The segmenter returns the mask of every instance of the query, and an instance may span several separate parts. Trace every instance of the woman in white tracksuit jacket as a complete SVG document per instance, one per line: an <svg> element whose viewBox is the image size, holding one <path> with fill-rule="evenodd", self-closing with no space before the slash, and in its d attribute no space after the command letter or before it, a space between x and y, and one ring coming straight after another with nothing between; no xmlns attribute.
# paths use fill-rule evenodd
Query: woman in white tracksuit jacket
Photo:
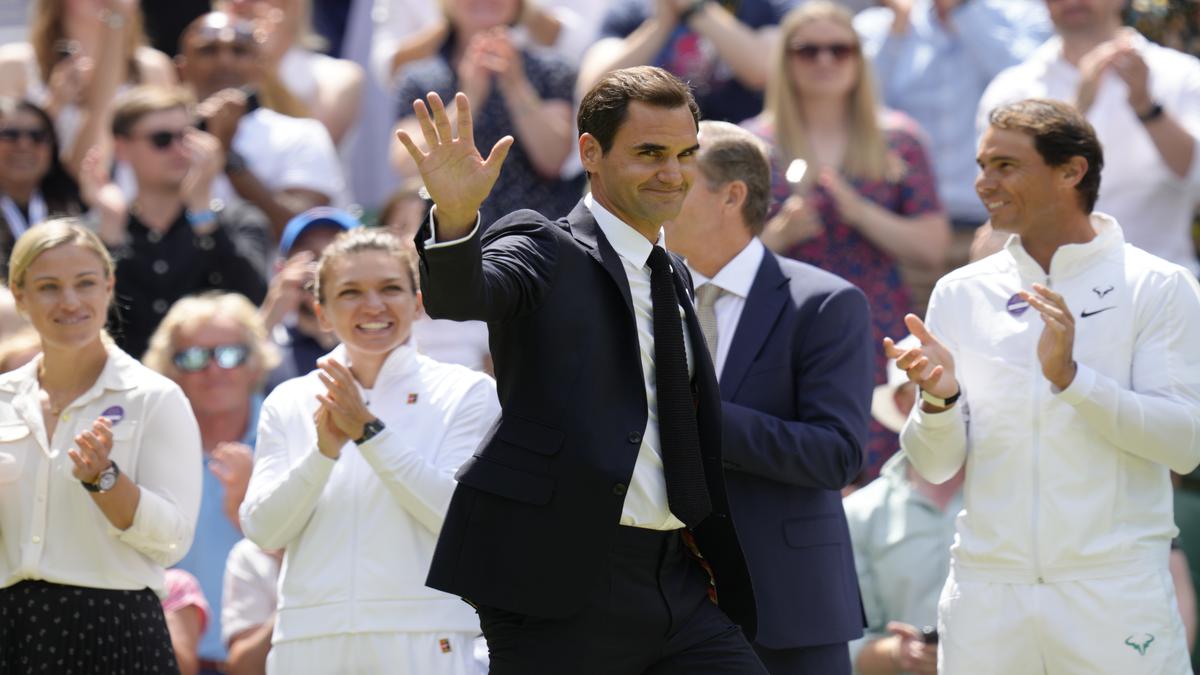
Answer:
<svg viewBox="0 0 1200 675"><path fill-rule="evenodd" d="M420 310L414 252L390 234L359 229L342 234L324 253L318 270L318 317L342 342L312 373L283 383L265 400L261 413L254 470L240 516L246 536L265 549L285 548L278 609L267 672L289 675L359 673L366 675L464 675L476 671L471 643L479 631L476 615L461 599L424 587L431 555L455 484L454 471L469 457L500 411L492 379L459 366L439 363L418 354L409 339L411 323Z"/></svg>
<svg viewBox="0 0 1200 675"><path fill-rule="evenodd" d="M924 346L900 356L912 379L921 383L947 350L950 384L925 379L933 399L949 397L956 383L962 398L941 410L934 400L915 407L900 437L914 467L931 482L945 481L966 462L963 512L959 514L950 575L939 602L940 672L976 675L1078 674L1157 675L1190 673L1186 643L1168 571L1169 541L1175 536L1170 471L1189 472L1200 462L1200 288L1188 271L1126 244L1118 224L1108 216L1066 209L1039 223L1030 206L1054 205L1056 182L1072 186L1070 171L1040 165L1029 133L1005 132L1002 108L981 142L982 175L976 183L998 229L1015 232L1003 251L951 273L937 283L928 310L928 332L914 316L908 320ZM1061 390L1046 373L1055 322L1072 326L1073 345L1066 341L1075 369ZM1089 229L1063 233L1054 229L1067 220ZM1025 102L1015 104L1018 114L1040 109Z"/></svg>

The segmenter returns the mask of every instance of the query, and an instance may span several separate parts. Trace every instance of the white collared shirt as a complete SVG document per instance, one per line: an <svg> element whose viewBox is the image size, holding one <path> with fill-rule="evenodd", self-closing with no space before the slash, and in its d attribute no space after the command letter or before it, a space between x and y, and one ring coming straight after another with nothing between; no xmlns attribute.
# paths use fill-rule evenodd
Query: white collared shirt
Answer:
<svg viewBox="0 0 1200 675"><path fill-rule="evenodd" d="M765 253L764 246L756 236L711 279L691 268L694 285L698 291L704 284L713 284L725 292L714 302L714 311L717 323L716 374L720 378L749 293L756 277Z"/></svg>
<svg viewBox="0 0 1200 675"><path fill-rule="evenodd" d="M14 371L0 375L0 589L26 579L102 589L136 590L148 587L163 595L163 570L183 558L191 544L201 497L201 444L198 426L186 397L175 383L147 368L117 348L110 345L106 364L95 384L62 412L52 438L47 438L40 402L37 372L42 356ZM112 525L72 473L73 463L66 452L74 447L74 436L86 430L102 415L113 421L113 446L110 457L141 490L132 526L123 531Z"/></svg>
<svg viewBox="0 0 1200 675"><path fill-rule="evenodd" d="M1194 152L1192 164L1186 177L1180 178L1166 165L1148 132L1128 103L1128 86L1111 68L1103 77L1087 116L1103 146L1105 162L1095 211L1111 214L1121 225L1129 243L1200 274L1191 235L1192 214L1200 191L1200 147ZM1003 71L990 83L979 104L977 125L980 135L987 128L989 111L1000 105L1030 97L1047 97L1064 101L1074 101L1081 78L1079 70L1062 56L1062 37L1055 36L1042 45L1026 62ZM1200 63L1193 57L1153 43L1136 34L1131 41L1150 71L1149 87L1152 98L1195 139L1200 139Z"/></svg>
<svg viewBox="0 0 1200 675"><path fill-rule="evenodd" d="M651 291L651 271L646 262L654 246L643 236L603 207L589 194L584 197L584 204L591 212L603 234L620 258L628 280L638 333L639 350L645 385L648 410L647 423L625 499L620 524L658 530L680 529L686 526L669 511L662 460L657 411L656 376L654 354L653 309ZM683 330L689 377L694 376L693 349L688 331L685 324ZM660 228L657 245L665 248L665 234ZM680 308L680 321L684 321L684 311Z"/></svg>

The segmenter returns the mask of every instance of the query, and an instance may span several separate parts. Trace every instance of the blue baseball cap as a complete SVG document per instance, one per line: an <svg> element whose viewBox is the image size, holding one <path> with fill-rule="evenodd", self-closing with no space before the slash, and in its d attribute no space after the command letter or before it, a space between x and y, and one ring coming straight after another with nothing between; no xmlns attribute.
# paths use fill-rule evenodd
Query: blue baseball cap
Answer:
<svg viewBox="0 0 1200 675"><path fill-rule="evenodd" d="M281 256L286 257L302 234L312 227L329 227L346 231L362 226L361 222L351 214L343 210L324 206L319 206L307 210L293 217L286 225L282 234L279 248Z"/></svg>

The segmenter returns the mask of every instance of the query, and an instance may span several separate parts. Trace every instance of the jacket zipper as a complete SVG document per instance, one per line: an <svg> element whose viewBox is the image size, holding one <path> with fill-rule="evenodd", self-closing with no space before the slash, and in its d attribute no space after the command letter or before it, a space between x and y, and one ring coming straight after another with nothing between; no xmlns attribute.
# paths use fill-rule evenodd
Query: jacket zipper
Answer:
<svg viewBox="0 0 1200 675"><path fill-rule="evenodd" d="M1044 583L1040 561L1040 550L1038 540L1038 528L1040 504L1040 441L1041 411L1040 400L1043 388L1040 376L1041 372L1040 363L1037 352L1040 336L1040 332L1038 339L1034 341L1032 365L1033 373L1033 393L1031 398L1033 403L1033 465L1032 478L1033 494L1031 520L1031 528L1033 567L1036 583L1040 584ZM1047 275L1044 281L1047 288L1051 288L1051 278Z"/></svg>

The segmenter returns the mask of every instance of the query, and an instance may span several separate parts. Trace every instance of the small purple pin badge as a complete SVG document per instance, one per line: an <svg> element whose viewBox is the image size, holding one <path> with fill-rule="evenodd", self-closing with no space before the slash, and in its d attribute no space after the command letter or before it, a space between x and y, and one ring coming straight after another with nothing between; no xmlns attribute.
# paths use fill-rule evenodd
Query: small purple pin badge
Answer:
<svg viewBox="0 0 1200 675"><path fill-rule="evenodd" d="M1014 316L1019 316L1029 309L1030 305L1021 295L1020 293L1015 293L1008 299L1006 308L1009 313Z"/></svg>
<svg viewBox="0 0 1200 675"><path fill-rule="evenodd" d="M125 412L122 406L114 405L106 409L101 413L101 417L107 418L113 426L117 425L125 416Z"/></svg>

